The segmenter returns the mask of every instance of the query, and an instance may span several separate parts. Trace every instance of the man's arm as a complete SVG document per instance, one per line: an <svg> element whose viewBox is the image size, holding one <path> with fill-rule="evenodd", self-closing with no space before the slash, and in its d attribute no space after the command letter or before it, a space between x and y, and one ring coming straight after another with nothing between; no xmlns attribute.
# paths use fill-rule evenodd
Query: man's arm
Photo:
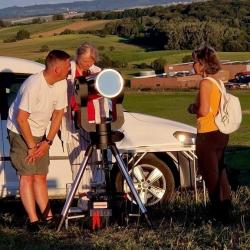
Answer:
<svg viewBox="0 0 250 250"><path fill-rule="evenodd" d="M31 115L27 112L20 109L19 109L16 120L17 120L18 126L19 124L20 131L29 149L30 148L34 148L36 145L36 143L33 138L30 127L28 121L29 115Z"/></svg>
<svg viewBox="0 0 250 250"><path fill-rule="evenodd" d="M59 129L61 124L63 115L64 113L64 109L60 109L62 110L55 110L52 115L52 119L50 128L49 132L47 136L47 139L51 140L52 142Z"/></svg>
<svg viewBox="0 0 250 250"><path fill-rule="evenodd" d="M49 141L53 141L54 138L59 129L62 119L64 113L64 109L60 109L62 110L56 110L53 112L52 117L50 129L46 140L41 141L38 145L38 147L35 153L36 158L42 157L48 151L50 146L49 142L47 140L49 140Z"/></svg>
<svg viewBox="0 0 250 250"><path fill-rule="evenodd" d="M19 109L16 120L19 126L21 134L23 137L28 148L28 153L27 160L29 163L33 163L35 160L34 156L33 158L34 153L36 150L37 146L32 135L31 130L29 125L28 120L30 114L27 112L21 109Z"/></svg>

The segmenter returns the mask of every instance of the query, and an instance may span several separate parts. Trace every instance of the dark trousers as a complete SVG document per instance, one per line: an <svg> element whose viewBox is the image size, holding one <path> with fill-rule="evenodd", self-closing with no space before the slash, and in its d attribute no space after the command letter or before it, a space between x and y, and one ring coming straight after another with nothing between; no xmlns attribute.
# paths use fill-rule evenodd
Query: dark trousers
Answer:
<svg viewBox="0 0 250 250"><path fill-rule="evenodd" d="M206 133L198 133L196 143L196 151L198 158L198 162L199 170L206 184L209 193L209 197L212 204L215 205L222 202L226 200L230 200L230 188L226 171L226 168L224 162L224 152L229 140L229 136L218 131L213 131Z"/></svg>

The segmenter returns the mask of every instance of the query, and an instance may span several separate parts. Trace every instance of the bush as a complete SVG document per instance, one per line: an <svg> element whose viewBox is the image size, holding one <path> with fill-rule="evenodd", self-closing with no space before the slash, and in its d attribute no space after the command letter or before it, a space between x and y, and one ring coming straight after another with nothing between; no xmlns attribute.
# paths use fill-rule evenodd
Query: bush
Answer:
<svg viewBox="0 0 250 250"><path fill-rule="evenodd" d="M117 60L112 60L108 55L104 54L103 53L100 57L101 60L97 63L98 66L102 68L107 68L111 67L112 69L112 67L117 68L124 68L128 66L128 63L123 61Z"/></svg>
<svg viewBox="0 0 250 250"><path fill-rule="evenodd" d="M88 34L89 32L90 31L82 30L78 30L78 34Z"/></svg>
<svg viewBox="0 0 250 250"><path fill-rule="evenodd" d="M138 64L137 67L137 68L142 69L150 68L149 67L149 65L145 63L140 63L142 64Z"/></svg>
<svg viewBox="0 0 250 250"><path fill-rule="evenodd" d="M98 66L102 68L105 68L112 67L112 61L109 56L105 55L107 54L102 54L100 57L101 60L98 62Z"/></svg>
<svg viewBox="0 0 250 250"><path fill-rule="evenodd" d="M110 46L109 49L111 52L115 50L115 47L114 46Z"/></svg>
<svg viewBox="0 0 250 250"><path fill-rule="evenodd" d="M29 39L30 38L30 34L27 30L23 29L19 31L18 31L16 35L16 40L20 40Z"/></svg>
<svg viewBox="0 0 250 250"><path fill-rule="evenodd" d="M12 38L8 38L3 40L4 43L9 43L16 42L16 38L14 37Z"/></svg>
<svg viewBox="0 0 250 250"><path fill-rule="evenodd" d="M164 71L164 67L166 63L166 60L162 58L160 58L155 60L151 63L151 67L155 70L156 73L163 73Z"/></svg>
<svg viewBox="0 0 250 250"><path fill-rule="evenodd" d="M75 34L75 31L70 29L65 29L64 31L59 34L62 35L66 35Z"/></svg>
<svg viewBox="0 0 250 250"><path fill-rule="evenodd" d="M130 88L131 87L131 83L129 79L125 79L124 81L124 85L126 88Z"/></svg>
<svg viewBox="0 0 250 250"><path fill-rule="evenodd" d="M102 38L105 38L107 34L106 34L105 30L98 30L100 31L96 31L96 35L97 35Z"/></svg>
<svg viewBox="0 0 250 250"><path fill-rule="evenodd" d="M112 61L112 67L117 68L123 68L124 67L124 63L123 62L119 60L114 60L116 61Z"/></svg>
<svg viewBox="0 0 250 250"><path fill-rule="evenodd" d="M99 45L98 50L101 51L105 50L105 47L104 46L100 46Z"/></svg>
<svg viewBox="0 0 250 250"><path fill-rule="evenodd" d="M245 44L240 41L234 40L236 41L231 41L227 42L224 46L224 51L237 52L239 52L246 51L246 47Z"/></svg>
<svg viewBox="0 0 250 250"><path fill-rule="evenodd" d="M64 20L65 18L63 14L57 14L53 15L52 19L53 21L60 20Z"/></svg>
<svg viewBox="0 0 250 250"><path fill-rule="evenodd" d="M42 52L48 52L49 50L49 46L47 45L42 45L39 51Z"/></svg>
<svg viewBox="0 0 250 250"><path fill-rule="evenodd" d="M39 58L35 60L37 62L43 64L45 63L45 59L43 58Z"/></svg>
<svg viewBox="0 0 250 250"><path fill-rule="evenodd" d="M193 60L192 55L187 55L183 57L182 61L183 63L192 62Z"/></svg>
<svg viewBox="0 0 250 250"><path fill-rule="evenodd" d="M45 20L38 17L39 18L36 18L32 19L32 23L35 24L40 24L45 22Z"/></svg>
<svg viewBox="0 0 250 250"><path fill-rule="evenodd" d="M0 20L0 26L1 28L10 26L10 22L4 21L1 19Z"/></svg>

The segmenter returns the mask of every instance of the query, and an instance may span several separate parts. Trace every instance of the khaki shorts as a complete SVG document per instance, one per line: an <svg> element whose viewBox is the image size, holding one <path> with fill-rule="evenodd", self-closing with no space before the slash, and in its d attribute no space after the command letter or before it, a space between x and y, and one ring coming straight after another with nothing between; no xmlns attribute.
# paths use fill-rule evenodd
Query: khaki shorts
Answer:
<svg viewBox="0 0 250 250"><path fill-rule="evenodd" d="M49 159L49 155L48 151L43 157L37 159L34 164L28 164L25 160L28 154L28 148L22 136L18 134L11 131L8 131L9 135L10 149L10 156L13 167L16 169L18 175L30 176L31 175L43 175L48 173ZM33 137L37 144L41 141L42 141L43 137Z"/></svg>

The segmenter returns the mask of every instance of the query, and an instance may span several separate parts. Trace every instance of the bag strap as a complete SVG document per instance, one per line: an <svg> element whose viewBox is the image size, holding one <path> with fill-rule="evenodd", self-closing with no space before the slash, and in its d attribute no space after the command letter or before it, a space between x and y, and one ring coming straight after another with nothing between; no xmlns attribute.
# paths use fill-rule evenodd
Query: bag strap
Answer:
<svg viewBox="0 0 250 250"><path fill-rule="evenodd" d="M206 77L202 79L206 79L210 81L215 84L221 93L221 99L222 97L223 95L225 100L226 98L226 90L224 85L222 81L220 80L217 81L217 80L211 77ZM217 113L214 113L210 105L210 110L215 118L215 114Z"/></svg>
<svg viewBox="0 0 250 250"><path fill-rule="evenodd" d="M224 85L222 81L220 80L217 81L217 80L211 77L207 77L203 79L206 79L212 82L217 86L221 93L222 94L226 95L224 94L226 94L226 90Z"/></svg>

